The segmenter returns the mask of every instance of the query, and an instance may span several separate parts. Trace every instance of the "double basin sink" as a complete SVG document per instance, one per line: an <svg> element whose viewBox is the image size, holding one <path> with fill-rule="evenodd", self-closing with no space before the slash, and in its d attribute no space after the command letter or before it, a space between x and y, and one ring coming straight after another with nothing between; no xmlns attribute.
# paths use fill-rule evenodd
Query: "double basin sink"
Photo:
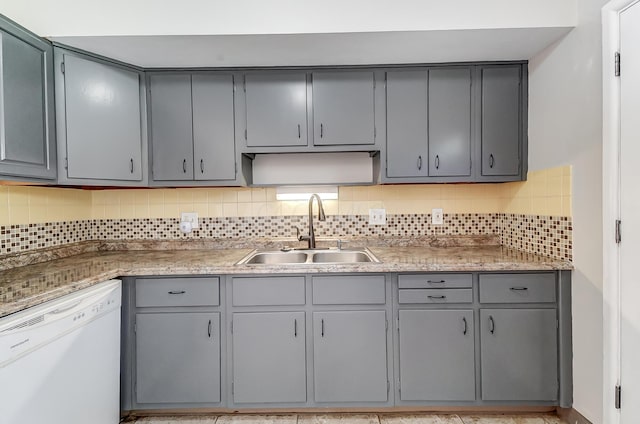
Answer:
<svg viewBox="0 0 640 424"><path fill-rule="evenodd" d="M285 265L308 264L338 264L361 263L379 263L380 261L366 248L361 249L311 249L289 250L257 250L252 252L236 264L238 265Z"/></svg>

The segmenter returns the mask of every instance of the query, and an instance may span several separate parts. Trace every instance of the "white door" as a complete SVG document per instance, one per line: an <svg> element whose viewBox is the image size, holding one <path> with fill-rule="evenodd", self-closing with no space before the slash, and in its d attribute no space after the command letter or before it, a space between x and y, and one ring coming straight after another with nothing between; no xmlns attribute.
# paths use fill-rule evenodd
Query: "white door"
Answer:
<svg viewBox="0 0 640 424"><path fill-rule="evenodd" d="M620 324L621 328L620 339L621 368L620 382L623 389L621 415L621 424L635 424L639 422L640 411L640 269L637 265L640 261L640 3L636 3L620 13L621 94L620 189L620 215L622 223L622 239L620 245L620 301L621 311Z"/></svg>

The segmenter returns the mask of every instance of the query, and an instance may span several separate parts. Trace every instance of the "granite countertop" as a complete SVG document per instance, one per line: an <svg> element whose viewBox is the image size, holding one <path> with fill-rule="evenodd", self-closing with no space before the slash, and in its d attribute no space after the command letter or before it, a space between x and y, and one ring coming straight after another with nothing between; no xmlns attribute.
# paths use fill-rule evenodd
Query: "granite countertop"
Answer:
<svg viewBox="0 0 640 424"><path fill-rule="evenodd" d="M115 277L144 275L227 274L352 272L392 272L546 270L572 269L572 263L494 245L443 247L388 245L368 247L382 263L278 265L265 265L235 266L237 262L253 250L241 247L209 249L167 250L96 250L0 271L0 317L4 316Z"/></svg>

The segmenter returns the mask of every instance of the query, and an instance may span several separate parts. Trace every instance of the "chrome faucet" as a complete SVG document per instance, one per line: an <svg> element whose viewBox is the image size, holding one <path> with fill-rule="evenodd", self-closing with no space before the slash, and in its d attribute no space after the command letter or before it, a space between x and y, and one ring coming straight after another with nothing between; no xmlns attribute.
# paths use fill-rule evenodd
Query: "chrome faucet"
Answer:
<svg viewBox="0 0 640 424"><path fill-rule="evenodd" d="M313 203L314 197L317 201L318 205L318 221L325 221L326 217L320 196L317 194L312 194L309 200L308 209L309 207L309 234L305 236L300 235L300 230L296 226L297 233L297 237L299 241L308 241L308 248L312 249L316 248L316 244L314 228L313 221Z"/></svg>

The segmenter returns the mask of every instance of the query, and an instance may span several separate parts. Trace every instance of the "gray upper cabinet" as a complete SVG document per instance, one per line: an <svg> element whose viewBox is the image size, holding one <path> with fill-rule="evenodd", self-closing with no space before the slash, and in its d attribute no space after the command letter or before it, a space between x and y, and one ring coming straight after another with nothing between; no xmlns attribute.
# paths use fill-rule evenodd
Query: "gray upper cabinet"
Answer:
<svg viewBox="0 0 640 424"><path fill-rule="evenodd" d="M234 107L233 80L232 75L214 74L152 74L149 78L149 87L153 181L234 181L236 174L233 107Z"/></svg>
<svg viewBox="0 0 640 424"><path fill-rule="evenodd" d="M497 401L554 401L558 399L558 386L557 313L556 309L480 309L481 327L481 362L482 400Z"/></svg>
<svg viewBox="0 0 640 424"><path fill-rule="evenodd" d="M522 141L522 133L521 66L481 67L482 90L481 99L481 124L482 176L515 176L520 175L520 160Z"/></svg>
<svg viewBox="0 0 640 424"><path fill-rule="evenodd" d="M428 128L429 162L429 176L471 176L471 72L470 68L450 69L437 68L428 70Z"/></svg>
<svg viewBox="0 0 640 424"><path fill-rule="evenodd" d="M53 51L51 45L10 21L0 17L0 179L7 177L11 179L37 179L54 180L56 176L56 155L54 114L53 71Z"/></svg>
<svg viewBox="0 0 640 424"><path fill-rule="evenodd" d="M141 71L55 48L55 62L60 78L56 78L56 113L58 136L58 158L64 171L59 173L59 182L67 183L126 185L146 185L146 179L146 122L143 97L144 83Z"/></svg>
<svg viewBox="0 0 640 424"><path fill-rule="evenodd" d="M266 72L264 73L249 73L244 76L244 81L246 117L246 128L245 139L247 147L307 146L307 76L305 72L291 73L278 73Z"/></svg>
<svg viewBox="0 0 640 424"><path fill-rule="evenodd" d="M220 356L220 326L218 313L189 313L142 313L136 315L136 349L137 355L136 402L141 404L219 403L221 399Z"/></svg>
<svg viewBox="0 0 640 424"><path fill-rule="evenodd" d="M474 327L473 310L400 310L399 315L399 342L400 400L405 401L475 401L475 392Z"/></svg>
<svg viewBox="0 0 640 424"><path fill-rule="evenodd" d="M234 130L234 83L232 75L214 74L193 74L192 80L193 128L194 156L194 174L196 180L236 180L236 168Z"/></svg>
<svg viewBox="0 0 640 424"><path fill-rule="evenodd" d="M191 75L151 75L150 80L150 111L152 158L153 180L159 181L168 180L194 180L193 159L192 104Z"/></svg>
<svg viewBox="0 0 640 424"><path fill-rule="evenodd" d="M386 313L382 309L372 311L341 311L313 312L314 385L316 402L386 402L388 398L386 339Z"/></svg>
<svg viewBox="0 0 640 424"><path fill-rule="evenodd" d="M373 71L358 72L348 71L340 72L313 72L312 77L312 87L314 134L314 145L366 145L375 143L375 116L374 101L375 77Z"/></svg>
<svg viewBox="0 0 640 424"><path fill-rule="evenodd" d="M386 161L386 175L391 178L402 177L428 177L427 118L427 77L425 71L397 71L387 73L386 91L387 99L387 138Z"/></svg>
<svg viewBox="0 0 640 424"><path fill-rule="evenodd" d="M232 332L233 343L232 350L233 372L232 395L234 403L290 403L306 401L306 379L305 312L273 312L259 313L243 312L233 313Z"/></svg>
<svg viewBox="0 0 640 424"><path fill-rule="evenodd" d="M472 130L471 115L472 111L471 68L436 68L419 71L395 71L387 73L387 121L386 176L390 181L407 182L422 182L437 181L436 177L471 177L471 161L472 151L471 138Z"/></svg>

